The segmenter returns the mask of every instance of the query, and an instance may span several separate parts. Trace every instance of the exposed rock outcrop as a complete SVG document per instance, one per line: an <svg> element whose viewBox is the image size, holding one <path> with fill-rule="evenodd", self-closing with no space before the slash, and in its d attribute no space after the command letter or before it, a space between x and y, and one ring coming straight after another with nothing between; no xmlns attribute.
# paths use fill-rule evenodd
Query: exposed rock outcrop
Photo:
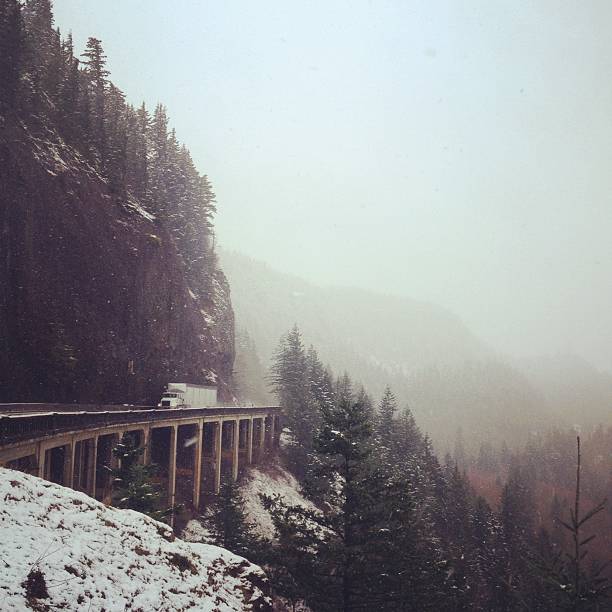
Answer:
<svg viewBox="0 0 612 612"><path fill-rule="evenodd" d="M172 237L163 225L133 201L122 202L113 196L106 181L53 131L28 127L0 116L0 402L52 401L63 402L156 403L165 384L171 380L187 380L194 383L218 382L222 396L228 397L234 354L234 324L227 280L214 263L214 254L210 252L208 292L187 286L184 263Z"/></svg>

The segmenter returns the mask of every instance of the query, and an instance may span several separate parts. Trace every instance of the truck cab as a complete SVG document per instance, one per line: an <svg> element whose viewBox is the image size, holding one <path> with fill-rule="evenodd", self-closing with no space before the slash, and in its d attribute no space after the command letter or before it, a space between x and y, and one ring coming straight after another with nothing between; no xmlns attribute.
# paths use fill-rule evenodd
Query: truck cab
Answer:
<svg viewBox="0 0 612 612"><path fill-rule="evenodd" d="M182 393L174 391L165 391L157 407L168 408L173 408L181 406L184 404L184 398Z"/></svg>
<svg viewBox="0 0 612 612"><path fill-rule="evenodd" d="M168 384L158 404L160 408L168 408L213 407L217 405L217 390L216 386L210 385L198 385L190 383L178 382Z"/></svg>

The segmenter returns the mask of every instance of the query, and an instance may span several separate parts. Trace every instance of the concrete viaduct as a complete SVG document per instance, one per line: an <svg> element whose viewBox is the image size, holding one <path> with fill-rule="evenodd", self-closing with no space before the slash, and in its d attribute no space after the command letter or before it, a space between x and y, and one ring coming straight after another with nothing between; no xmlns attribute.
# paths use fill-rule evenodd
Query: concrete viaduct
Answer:
<svg viewBox="0 0 612 612"><path fill-rule="evenodd" d="M145 464L154 463L159 466L159 480L168 494L164 502L171 507L181 502L196 511L202 506L204 495L219 492L222 477L237 479L240 469L254 462L261 462L266 455L274 452L279 445L281 411L279 407L225 407L156 409L149 407L34 404L4 404L0 409L0 466L17 469L86 493L100 501L110 504L112 492L109 468L118 466L111 451L124 433L130 433L144 449L142 459Z"/></svg>

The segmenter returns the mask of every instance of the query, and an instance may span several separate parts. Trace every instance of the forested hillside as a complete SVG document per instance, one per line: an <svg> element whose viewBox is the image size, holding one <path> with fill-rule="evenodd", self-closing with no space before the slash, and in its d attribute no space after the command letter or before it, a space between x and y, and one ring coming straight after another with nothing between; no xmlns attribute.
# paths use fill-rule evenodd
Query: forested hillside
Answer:
<svg viewBox="0 0 612 612"><path fill-rule="evenodd" d="M459 318L436 305L405 298L381 295L358 289L319 287L296 277L280 273L266 265L236 253L221 251L220 256L232 288L232 298L238 326L246 329L259 359L267 367L275 349L273 340L295 323L301 328L307 343L317 345L322 361L337 371L347 371L373 394L381 394L387 384L392 386L401 404L410 406L422 428L429 433L440 450L454 449L459 428L464 431L466 447L476 452L481 440L490 440L514 442L525 441L529 432L544 428L553 411L541 392L515 367L511 366L476 338Z"/></svg>
<svg viewBox="0 0 612 612"><path fill-rule="evenodd" d="M400 405L389 386L377 400L345 374L338 377L322 363L315 348L307 349L297 327L282 336L275 352L271 376L275 393L285 408L287 431L284 461L299 479L315 508L274 495L263 496L275 526L275 539L266 546L252 544L248 553L269 567L274 591L293 603L304 602L314 610L540 610L610 610L609 531L611 514L602 499L609 491L610 458L605 451L612 432L601 429L580 441L572 431L534 438L524 450L482 446L478 462L469 465L464 456L448 457L441 463L410 410ZM486 474L495 475L495 486L487 481Z"/></svg>
<svg viewBox="0 0 612 612"><path fill-rule="evenodd" d="M233 317L227 284L212 247L212 219L215 212L215 196L207 177L198 173L188 151L170 127L166 108L159 103L151 112L144 104L135 109L109 78L102 41L92 36L83 51L75 50L71 36L62 37L54 27L50 0L5 0L0 5L0 275L0 401L82 401L149 403L157 400L164 384L177 377L200 383L219 382L223 394L229 396L234 352Z"/></svg>

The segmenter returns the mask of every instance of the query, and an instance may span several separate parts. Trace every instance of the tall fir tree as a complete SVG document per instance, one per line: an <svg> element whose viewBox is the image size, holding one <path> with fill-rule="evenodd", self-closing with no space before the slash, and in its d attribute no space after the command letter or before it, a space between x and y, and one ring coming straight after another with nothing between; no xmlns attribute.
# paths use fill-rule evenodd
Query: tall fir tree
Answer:
<svg viewBox="0 0 612 612"><path fill-rule="evenodd" d="M384 508L376 499L376 493L382 490L380 477L372 460L372 423L366 408L343 397L333 405L322 407L323 420L320 432L316 435L314 447L325 466L327 478L334 484L326 489L325 498L320 501L323 512L296 506L287 507L278 499L268 501L277 530L286 539L281 544L293 567L299 562L300 572L294 571L291 578L301 587L303 597L311 608L317 610L342 610L347 611L373 609L382 603L385 597L380 588L380 567L378 553L371 536L384 522Z"/></svg>
<svg viewBox="0 0 612 612"><path fill-rule="evenodd" d="M30 103L33 110L40 113L43 109L45 97L53 103L57 102L57 96L60 79L61 53L61 46L59 33L53 27L53 13L51 0L27 0L23 7L24 24L27 32L26 59L26 68L33 91Z"/></svg>
<svg viewBox="0 0 612 612"><path fill-rule="evenodd" d="M126 129L127 133L125 178L126 190L146 209L150 209L149 168L149 140L150 119L149 114L144 103L137 110L130 106L126 110Z"/></svg>
<svg viewBox="0 0 612 612"><path fill-rule="evenodd" d="M137 441L132 434L126 432L112 450L113 456L117 459L118 467L111 470L113 493L113 505L117 507L134 510L148 515L158 520L168 515L168 511L162 509L161 504L162 498L160 486L154 480L157 473L157 468L155 464L143 465L142 458L146 448L138 445Z"/></svg>
<svg viewBox="0 0 612 612"><path fill-rule="evenodd" d="M16 103L23 66L25 47L25 36L21 6L18 0L3 0L0 4L0 109L13 108Z"/></svg>
<svg viewBox="0 0 612 612"><path fill-rule="evenodd" d="M376 568L376 582L370 587L378 595L377 610L439 610L450 602L452 592L446 585L449 568L439 537L435 534L435 526L432 516L433 508L409 472L402 474L385 466L385 477L378 480L379 488L373 496L376 507L370 513L375 520L367 536L375 553L371 558Z"/></svg>
<svg viewBox="0 0 612 612"><path fill-rule="evenodd" d="M313 437L317 431L320 421L320 408L313 397L311 383L308 377L308 366L306 354L299 329L295 326L288 334L281 339L275 355L270 377L271 388L284 410L286 425L292 436L292 443L286 450L290 468L300 479L305 475L309 461L309 456L313 448Z"/></svg>
<svg viewBox="0 0 612 612"><path fill-rule="evenodd" d="M518 606L532 606L533 586L533 576L531 570L533 555L531 544L535 539L534 512L534 503L533 494L524 470L520 465L513 465L510 470L507 481L502 491L500 516L501 522L501 537L496 545L501 563L495 579L498 581L497 602L501 610L511 610Z"/></svg>
<svg viewBox="0 0 612 612"><path fill-rule="evenodd" d="M106 156L104 162L105 173L108 179L109 188L112 194L121 201L126 201L126 172L127 140L128 136L125 97L122 91L113 84L109 83L106 95L106 111L108 117L106 123Z"/></svg>
<svg viewBox="0 0 612 612"><path fill-rule="evenodd" d="M612 582L604 572L612 561L588 563L589 545L597 538L597 533L592 532L591 521L606 509L606 499L585 512L582 507L582 465L581 438L577 435L576 446L575 493L573 503L563 520L558 516L559 523L568 531L570 538L569 552L564 555L554 551L553 547L546 541L547 546L541 547L540 554L544 571L545 584L553 587L544 602L547 606L551 601L561 610L593 612L612 608Z"/></svg>
<svg viewBox="0 0 612 612"><path fill-rule="evenodd" d="M376 422L377 437L383 452L386 453L389 460L396 456L395 439L395 415L397 411L397 402L394 394L388 385L385 389L383 396L379 404Z"/></svg>
<svg viewBox="0 0 612 612"><path fill-rule="evenodd" d="M246 519L245 502L236 483L230 478L223 481L220 490L212 504L211 513L203 522L209 529L214 543L236 554L250 558L258 554L258 540L254 533L252 525Z"/></svg>
<svg viewBox="0 0 612 612"><path fill-rule="evenodd" d="M79 67L79 62L74 56L74 48L72 34L70 33L66 39L62 42L61 51L62 64L61 77L58 88L58 112L59 122L64 128L66 141L75 146L82 138L79 129L80 124L79 111L80 82Z"/></svg>
<svg viewBox="0 0 612 612"><path fill-rule="evenodd" d="M106 107L106 97L107 79L109 72L106 68L106 57L100 39L91 36L87 42L85 50L82 55L85 59L83 61L87 83L83 96L87 96L90 116L90 137L96 157L96 161L101 169L105 169L104 165L107 159Z"/></svg>

